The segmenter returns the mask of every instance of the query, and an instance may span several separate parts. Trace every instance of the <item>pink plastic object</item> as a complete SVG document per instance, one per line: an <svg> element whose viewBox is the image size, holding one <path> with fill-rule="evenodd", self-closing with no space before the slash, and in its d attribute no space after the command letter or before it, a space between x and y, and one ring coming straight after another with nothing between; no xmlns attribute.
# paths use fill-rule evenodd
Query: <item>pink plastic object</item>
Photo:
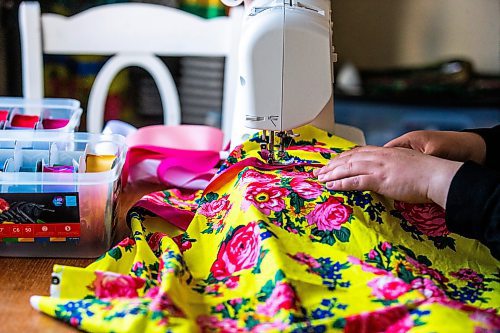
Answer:
<svg viewBox="0 0 500 333"><path fill-rule="evenodd" d="M171 187L178 187L188 189L203 189L215 174L215 168L220 161L220 151L222 150L224 137L221 129L199 125L185 125L173 126L155 125L141 128L127 137L127 144L129 148L122 172L122 181L125 186L129 180L131 173L139 174L147 172L145 162L149 160L157 161L156 166L156 181Z"/></svg>

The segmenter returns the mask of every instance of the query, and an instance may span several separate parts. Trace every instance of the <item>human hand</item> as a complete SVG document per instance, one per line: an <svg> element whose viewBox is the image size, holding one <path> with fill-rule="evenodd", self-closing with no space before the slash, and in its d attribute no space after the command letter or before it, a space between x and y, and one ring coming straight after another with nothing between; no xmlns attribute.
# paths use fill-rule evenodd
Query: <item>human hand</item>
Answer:
<svg viewBox="0 0 500 333"><path fill-rule="evenodd" d="M407 148L419 151L425 154L431 155L451 160L464 162L470 160L480 164L484 164L486 155L486 145L482 137L475 133L447 131L432 131L422 130L407 133L385 144L384 147L398 147Z"/></svg>
<svg viewBox="0 0 500 333"><path fill-rule="evenodd" d="M447 196L452 178L463 163L439 158L406 148L388 148L369 146L356 148L338 155L325 166L313 172L320 182L325 182L327 188L338 191L361 190L370 190L397 200L413 203L435 202L445 209Z"/></svg>

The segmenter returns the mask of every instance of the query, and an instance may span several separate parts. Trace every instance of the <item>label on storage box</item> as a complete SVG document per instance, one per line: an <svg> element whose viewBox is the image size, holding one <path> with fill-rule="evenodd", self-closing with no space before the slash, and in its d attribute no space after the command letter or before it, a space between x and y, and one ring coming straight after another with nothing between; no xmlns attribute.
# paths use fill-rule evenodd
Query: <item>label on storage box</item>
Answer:
<svg viewBox="0 0 500 333"><path fill-rule="evenodd" d="M80 236L80 225L79 202L78 192L66 192L64 193L0 193L0 242L55 242L78 241Z"/></svg>

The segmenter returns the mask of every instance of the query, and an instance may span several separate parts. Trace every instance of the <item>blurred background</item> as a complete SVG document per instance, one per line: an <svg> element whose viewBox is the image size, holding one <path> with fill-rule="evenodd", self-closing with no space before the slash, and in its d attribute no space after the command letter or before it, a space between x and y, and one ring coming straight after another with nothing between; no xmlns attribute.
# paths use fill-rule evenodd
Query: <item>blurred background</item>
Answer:
<svg viewBox="0 0 500 333"><path fill-rule="evenodd" d="M500 0L333 0L334 42L339 59L335 69L336 75L335 117L339 122L359 127L364 130L368 143L381 144L409 130L422 129L458 130L469 127L487 127L500 123ZM162 58L172 73L179 89L183 122L219 126L222 98L223 58ZM106 106L106 119L122 119L138 126L162 123L160 96L153 81L144 70L131 68L120 73L112 84ZM105 57L79 57L45 56L45 96L50 97L67 97L79 99L85 105L95 75L105 61ZM20 0L0 0L0 96L21 96L21 76L19 34L17 15ZM203 17L214 17L227 14L218 0L156 0L147 2L180 8ZM41 0L42 11L71 15L96 5L128 1L95 0L91 1Z"/></svg>
<svg viewBox="0 0 500 333"><path fill-rule="evenodd" d="M334 41L339 57L336 81L336 120L342 123L354 124L364 130L368 143L380 145L408 130L422 129L457 130L473 127L490 127L500 122L500 0L376 0L333 0Z"/></svg>

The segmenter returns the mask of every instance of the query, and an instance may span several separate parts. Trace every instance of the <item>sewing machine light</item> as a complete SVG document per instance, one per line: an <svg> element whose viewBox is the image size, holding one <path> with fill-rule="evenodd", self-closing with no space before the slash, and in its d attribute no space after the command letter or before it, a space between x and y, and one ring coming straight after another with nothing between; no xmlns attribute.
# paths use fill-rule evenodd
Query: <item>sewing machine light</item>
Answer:
<svg viewBox="0 0 500 333"><path fill-rule="evenodd" d="M221 2L225 5L229 7L234 7L239 5L243 3L243 0L221 0Z"/></svg>

